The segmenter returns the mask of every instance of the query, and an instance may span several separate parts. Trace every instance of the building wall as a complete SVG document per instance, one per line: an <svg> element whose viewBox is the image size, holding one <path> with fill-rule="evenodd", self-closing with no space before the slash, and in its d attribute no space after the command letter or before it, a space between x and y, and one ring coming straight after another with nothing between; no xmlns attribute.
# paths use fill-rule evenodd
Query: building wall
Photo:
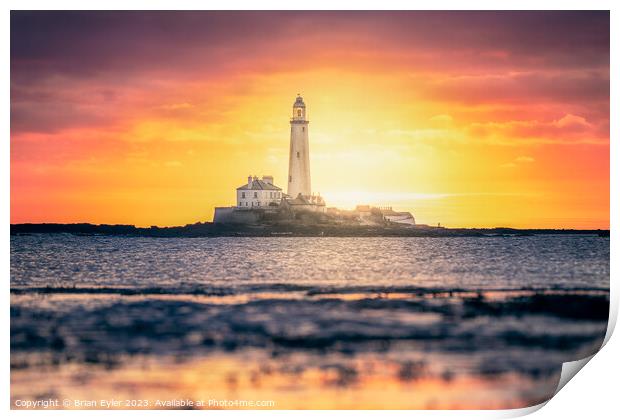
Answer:
<svg viewBox="0 0 620 420"><path fill-rule="evenodd" d="M415 218L410 214L400 214L398 215L384 216L385 218L386 219L392 222L406 224L415 225Z"/></svg>
<svg viewBox="0 0 620 420"><path fill-rule="evenodd" d="M311 196L310 166L309 161L308 122L304 120L300 121L293 120L291 123L291 131L289 161L289 174L287 194L295 199L299 193L305 196Z"/></svg>
<svg viewBox="0 0 620 420"><path fill-rule="evenodd" d="M240 210L234 207L216 207L214 213L214 217L213 219L214 223L223 224L252 224L257 222L260 218L259 212L254 211L246 211Z"/></svg>
<svg viewBox="0 0 620 420"><path fill-rule="evenodd" d="M326 213L326 208L324 205L308 204L295 204L290 206L293 211L308 211L315 212Z"/></svg>
<svg viewBox="0 0 620 420"><path fill-rule="evenodd" d="M239 208L267 207L272 203L279 204L282 196L281 191L271 190L254 190L245 189L241 190L237 190L237 199L236 206Z"/></svg>

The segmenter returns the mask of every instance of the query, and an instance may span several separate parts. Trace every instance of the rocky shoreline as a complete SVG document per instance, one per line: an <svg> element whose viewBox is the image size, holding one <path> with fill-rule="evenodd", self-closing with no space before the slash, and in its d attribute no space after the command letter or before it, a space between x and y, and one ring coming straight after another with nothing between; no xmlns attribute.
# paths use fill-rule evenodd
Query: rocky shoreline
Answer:
<svg viewBox="0 0 620 420"><path fill-rule="evenodd" d="M525 236L552 234L567 234L596 235L609 238L609 230L543 229L518 229L501 227L493 228L452 228L434 227L423 225L407 226L394 223L378 226L339 224L272 223L252 225L226 225L207 222L203 223L199 223L173 227L161 227L153 226L146 228L129 225L116 225L83 223L69 224L43 223L10 224L11 235L50 233L57 234L156 237L316 237L461 237Z"/></svg>

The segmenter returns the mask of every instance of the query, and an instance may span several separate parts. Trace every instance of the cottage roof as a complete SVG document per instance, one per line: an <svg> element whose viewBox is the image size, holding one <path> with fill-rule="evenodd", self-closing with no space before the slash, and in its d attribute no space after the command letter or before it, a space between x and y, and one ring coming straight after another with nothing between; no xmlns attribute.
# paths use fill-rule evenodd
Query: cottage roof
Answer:
<svg viewBox="0 0 620 420"><path fill-rule="evenodd" d="M252 185L246 184L245 184L237 188L237 190L272 190L281 191L282 189L272 184L270 184L259 179L254 179L251 184Z"/></svg>

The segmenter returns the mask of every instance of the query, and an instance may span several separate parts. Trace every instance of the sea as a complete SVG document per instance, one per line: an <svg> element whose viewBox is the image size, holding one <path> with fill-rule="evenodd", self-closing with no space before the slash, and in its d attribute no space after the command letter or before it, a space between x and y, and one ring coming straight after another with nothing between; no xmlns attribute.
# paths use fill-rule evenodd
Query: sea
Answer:
<svg viewBox="0 0 620 420"><path fill-rule="evenodd" d="M10 278L11 302L11 407L23 409L24 401L64 401L57 408L102 408L103 401L117 400L119 408L183 408L321 409L325 408L458 409L521 408L547 401L555 392L563 363L594 354L602 344L608 322L610 269L609 238L574 234L428 238L259 237L160 238L55 234L11 235Z"/></svg>

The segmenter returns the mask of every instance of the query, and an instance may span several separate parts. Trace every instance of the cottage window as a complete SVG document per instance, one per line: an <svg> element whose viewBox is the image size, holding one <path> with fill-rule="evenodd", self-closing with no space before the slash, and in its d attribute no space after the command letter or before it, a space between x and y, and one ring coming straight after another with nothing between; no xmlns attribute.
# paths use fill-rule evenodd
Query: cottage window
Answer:
<svg viewBox="0 0 620 420"><path fill-rule="evenodd" d="M245 193L246 192L242 192L242 193L241 197L244 198L246 198Z"/></svg>
<svg viewBox="0 0 620 420"><path fill-rule="evenodd" d="M257 192L254 192L254 198L258 198L258 196Z"/></svg>

